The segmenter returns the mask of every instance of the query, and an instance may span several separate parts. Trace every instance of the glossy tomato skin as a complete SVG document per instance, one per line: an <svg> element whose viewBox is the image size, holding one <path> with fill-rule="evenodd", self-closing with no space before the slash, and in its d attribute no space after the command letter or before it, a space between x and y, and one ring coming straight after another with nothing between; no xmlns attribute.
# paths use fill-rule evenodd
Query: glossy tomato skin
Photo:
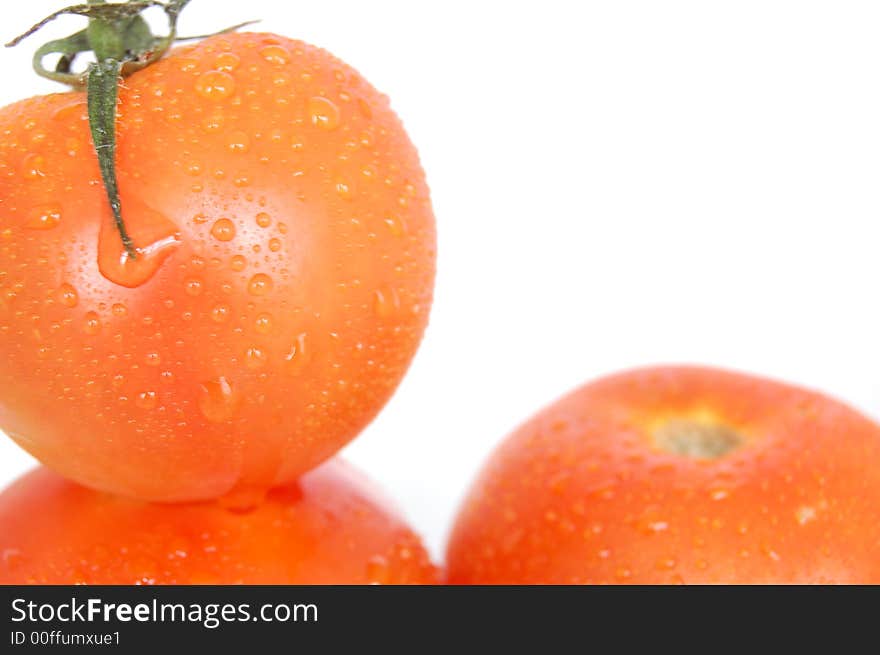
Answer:
<svg viewBox="0 0 880 655"><path fill-rule="evenodd" d="M583 583L880 583L880 437L880 428L853 410L819 394L759 378L709 369L673 367L638 370L616 375L582 387L545 409L514 432L495 452L470 491L458 518L447 550L450 583L546 584ZM714 458L674 454L657 446L661 428L682 421L715 426L742 439L731 450Z"/></svg>
<svg viewBox="0 0 880 655"><path fill-rule="evenodd" d="M0 584L431 584L438 577L420 541L367 480L346 464L334 460L303 476L301 481L271 491L265 502L249 512L233 512L215 501L187 504L152 504L115 497L75 485L43 467L25 476L0 495Z"/></svg>
<svg viewBox="0 0 880 655"><path fill-rule="evenodd" d="M363 429L389 398L413 357L427 322L434 280L435 230L428 189L415 150L386 99L349 66L313 46L267 34L231 34L181 49L124 81L120 91L118 126L118 174L124 218L139 250L135 262L124 260L90 143L84 94L68 93L32 98L0 110L0 428L47 465L82 484L125 495L160 501L199 500L282 484L322 462Z"/></svg>

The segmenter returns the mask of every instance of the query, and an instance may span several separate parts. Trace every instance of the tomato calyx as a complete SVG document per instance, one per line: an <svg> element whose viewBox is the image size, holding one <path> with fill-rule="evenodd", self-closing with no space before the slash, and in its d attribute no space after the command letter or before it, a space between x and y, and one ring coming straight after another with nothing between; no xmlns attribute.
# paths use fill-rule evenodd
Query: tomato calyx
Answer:
<svg viewBox="0 0 880 655"><path fill-rule="evenodd" d="M91 135L104 186L115 224L128 258L134 260L138 258L138 250L128 232L123 219L116 172L116 112L119 80L158 61L175 42L202 38L206 36L180 37L176 34L179 15L191 0L129 0L123 3L108 3L103 0L88 0L86 4L73 5L56 11L8 43L5 47L13 47L61 15L79 15L89 19L88 27L70 36L47 43L35 52L32 62L35 72L39 75L86 91ZM151 8L162 8L168 20L169 32L164 36L154 36L142 13ZM76 57L85 52L93 52L96 60L79 73L72 70ZM51 54L61 55L52 71L42 63ZM233 31L252 23L252 21L227 28L216 34Z"/></svg>
<svg viewBox="0 0 880 655"><path fill-rule="evenodd" d="M724 423L694 418L672 418L661 423L653 431L653 443L659 450L673 455L690 458L708 460L724 457L744 445L746 440L740 433Z"/></svg>

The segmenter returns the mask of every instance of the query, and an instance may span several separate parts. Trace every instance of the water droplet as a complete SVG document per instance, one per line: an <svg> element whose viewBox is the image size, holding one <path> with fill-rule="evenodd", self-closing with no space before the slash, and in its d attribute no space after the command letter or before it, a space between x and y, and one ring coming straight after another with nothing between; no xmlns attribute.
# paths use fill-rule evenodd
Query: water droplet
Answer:
<svg viewBox="0 0 880 655"><path fill-rule="evenodd" d="M144 361L147 366L154 367L161 365L161 358L160 354L156 352L152 352L147 354Z"/></svg>
<svg viewBox="0 0 880 655"><path fill-rule="evenodd" d="M269 242L269 248L271 252L278 252L282 247L282 242L277 238L272 238Z"/></svg>
<svg viewBox="0 0 880 655"><path fill-rule="evenodd" d="M222 377L201 384L201 391L198 402L200 411L209 421L218 423L229 420L235 413L237 402L237 398L232 386L226 378Z"/></svg>
<svg viewBox="0 0 880 655"><path fill-rule="evenodd" d="M192 297L198 296L202 293L203 289L203 284L201 280L197 279L188 279L185 284L185 290L187 294Z"/></svg>
<svg viewBox="0 0 880 655"><path fill-rule="evenodd" d="M204 98L210 100L221 100L230 96L235 91L235 80L231 74L225 71L217 70L213 70L204 73L197 78L195 87L198 94Z"/></svg>
<svg viewBox="0 0 880 655"><path fill-rule="evenodd" d="M247 349L245 359L246 366L250 369L255 370L265 366L267 359L265 352L261 349L257 347L252 347Z"/></svg>
<svg viewBox="0 0 880 655"><path fill-rule="evenodd" d="M673 557L665 557L657 560L655 564L655 568L659 570L671 570L676 568L677 564L677 560Z"/></svg>
<svg viewBox="0 0 880 655"><path fill-rule="evenodd" d="M100 319L96 312L90 311L85 316L84 326L83 328L86 334L91 335L95 335L99 333L102 327Z"/></svg>
<svg viewBox="0 0 880 655"><path fill-rule="evenodd" d="M728 498L730 494L730 490L723 488L718 488L710 491L710 497L712 500L719 501L724 500Z"/></svg>
<svg viewBox="0 0 880 655"><path fill-rule="evenodd" d="M236 255L231 258L230 265L233 270L237 272L241 272L246 268L247 264L247 260L244 256L240 255Z"/></svg>
<svg viewBox="0 0 880 655"><path fill-rule="evenodd" d="M391 569L387 559L381 555L375 555L368 560L365 573L367 578L367 583L371 585L382 585L389 584L391 580Z"/></svg>
<svg viewBox="0 0 880 655"><path fill-rule="evenodd" d="M136 397L135 404L142 409L150 410L155 408L157 403L157 395L155 391L143 391Z"/></svg>
<svg viewBox="0 0 880 655"><path fill-rule="evenodd" d="M72 137L68 137L65 141L66 154L71 157L78 157L82 145L78 138Z"/></svg>
<svg viewBox="0 0 880 655"><path fill-rule="evenodd" d="M392 289L382 289L374 292L374 310L377 315L382 318L388 318L394 315L399 308L400 302L396 290Z"/></svg>
<svg viewBox="0 0 880 655"><path fill-rule="evenodd" d="M260 51L260 55L268 62L277 65L283 65L288 63L291 55L287 49L280 45L269 45L264 47Z"/></svg>
<svg viewBox="0 0 880 655"><path fill-rule="evenodd" d="M118 317L122 317L126 316L128 310L125 304L120 303L116 303L111 307L111 311L113 315Z"/></svg>
<svg viewBox="0 0 880 655"><path fill-rule="evenodd" d="M261 212L256 215L256 221L258 226L262 228L268 228L271 224L272 220L270 215L264 212Z"/></svg>
<svg viewBox="0 0 880 655"><path fill-rule="evenodd" d="M339 108L333 102L326 98L320 96L316 96L309 99L308 104L308 110L313 124L318 127L327 130L331 130L336 129L339 125L341 117Z"/></svg>
<svg viewBox="0 0 880 655"><path fill-rule="evenodd" d="M264 296L270 293L273 287L273 281L271 277L262 273L258 273L251 278L248 285L248 290L251 295L258 296Z"/></svg>
<svg viewBox="0 0 880 655"><path fill-rule="evenodd" d="M236 234L236 227L232 220L225 218L221 218L215 222L211 229L211 235L216 239L222 242L227 242L235 238Z"/></svg>
<svg viewBox="0 0 880 655"><path fill-rule="evenodd" d="M228 144L227 144L230 151L238 153L244 153L248 151L250 147L250 139L248 135L241 131L235 131L230 134Z"/></svg>
<svg viewBox="0 0 880 655"><path fill-rule="evenodd" d="M214 322L221 323L225 322L229 317L231 313L231 310L229 306L225 304L219 304L212 309L211 313L211 317Z"/></svg>
<svg viewBox="0 0 880 655"><path fill-rule="evenodd" d="M45 177L46 173L46 165L45 158L41 155L32 153L25 156L22 163L22 167L23 175L29 179L35 179L41 177Z"/></svg>
<svg viewBox="0 0 880 655"><path fill-rule="evenodd" d="M79 297L77 291L72 285L65 283L60 286L57 291L57 298L60 303L68 308L72 308L76 307L79 301Z"/></svg>
<svg viewBox="0 0 880 655"><path fill-rule="evenodd" d="M395 237L402 237L406 232L406 226L402 219L393 215L389 215L383 220L390 233Z"/></svg>
<svg viewBox="0 0 880 655"><path fill-rule="evenodd" d="M781 560L781 557L773 548L766 544L762 544L761 547L762 552L773 561L777 562Z"/></svg>
<svg viewBox="0 0 880 655"><path fill-rule="evenodd" d="M797 509L795 514L797 522L801 525L805 525L815 519L817 515L817 511L814 507L806 506L802 506Z"/></svg>
<svg viewBox="0 0 880 655"><path fill-rule="evenodd" d="M351 188L349 184L344 181L340 180L336 182L335 188L338 195L342 198L346 200L350 200L353 196Z"/></svg>
<svg viewBox="0 0 880 655"><path fill-rule="evenodd" d="M31 209L24 225L27 229L44 230L53 228L58 225L61 219L61 207L56 204L48 204L35 207Z"/></svg>
<svg viewBox="0 0 880 655"><path fill-rule="evenodd" d="M307 336L304 332L303 334L298 335L295 342L285 357L288 372L295 375L301 372L305 367L309 359L309 352L307 348Z"/></svg>
<svg viewBox="0 0 880 655"><path fill-rule="evenodd" d="M221 130L224 126L225 120L223 116L218 114L214 114L205 120L202 124L202 129L207 133L215 133Z"/></svg>
<svg viewBox="0 0 880 655"><path fill-rule="evenodd" d="M240 58L235 54L230 52L226 52L218 55L215 61L215 67L217 71L230 72L236 69L240 62Z"/></svg>
<svg viewBox="0 0 880 655"><path fill-rule="evenodd" d="M255 321L255 328L258 333L264 335L268 334L272 331L273 323L273 319L271 315L267 313L263 313L258 315Z"/></svg>
<svg viewBox="0 0 880 655"><path fill-rule="evenodd" d="M135 288L150 280L180 243L177 227L165 216L143 204L139 199L127 198L123 202L123 217L130 235L135 245L136 259L130 258L123 245L108 207L100 229L98 249L98 264L101 274L111 282L129 288Z"/></svg>

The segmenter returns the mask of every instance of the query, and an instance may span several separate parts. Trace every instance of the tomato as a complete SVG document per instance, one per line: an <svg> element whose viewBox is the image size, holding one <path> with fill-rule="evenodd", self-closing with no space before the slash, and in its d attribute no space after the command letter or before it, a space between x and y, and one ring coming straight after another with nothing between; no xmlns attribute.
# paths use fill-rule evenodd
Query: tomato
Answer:
<svg viewBox="0 0 880 655"><path fill-rule="evenodd" d="M386 99L353 69L321 49L270 34L228 34L176 50L161 61L125 79L119 95L117 172L123 216L137 248L137 259L128 259L115 226L90 140L85 95L76 91L28 99L0 110L0 428L48 466L85 485L138 498L165 501L208 499L229 493L247 496L294 479L332 455L367 425L389 398L415 354L428 318L434 280L435 230L428 189L416 152Z"/></svg>
<svg viewBox="0 0 880 655"><path fill-rule="evenodd" d="M365 584L369 583L418 584L436 583L436 571L418 538L357 471L334 459L302 477L301 481L272 490L258 507L245 513L225 509L215 501L185 504L153 504L111 496L76 485L43 467L25 476L0 495L0 584Z"/></svg>
<svg viewBox="0 0 880 655"><path fill-rule="evenodd" d="M813 392L745 375L702 368L655 368L619 374L585 386L556 402L520 427L495 452L470 491L457 519L448 548L449 577L455 583L879 583L880 575L880 427L843 404Z"/></svg>

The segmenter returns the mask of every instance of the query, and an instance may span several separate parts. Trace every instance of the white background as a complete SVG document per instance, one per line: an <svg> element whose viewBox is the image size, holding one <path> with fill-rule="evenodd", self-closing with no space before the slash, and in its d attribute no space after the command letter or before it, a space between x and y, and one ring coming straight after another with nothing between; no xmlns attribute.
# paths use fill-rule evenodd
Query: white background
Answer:
<svg viewBox="0 0 880 655"><path fill-rule="evenodd" d="M420 150L433 192L440 242L439 274L431 327L410 374L378 420L344 453L392 493L438 557L455 509L486 453L515 425L558 395L590 378L622 368L660 362L697 362L743 369L818 387L875 415L880 414L880 373L877 369L880 332L880 38L880 2L790 0L573 2L328 0L320 2L194 0L182 20L182 32L201 32L260 16L262 28L324 46L353 65L390 97ZM0 90L0 104L58 88L28 73L34 42L0 54L5 81ZM0 25L6 38L62 5L54 0L33 0L3 4ZM0 483L7 483L34 464L10 442L0 442ZM42 39L69 33L73 18Z"/></svg>

